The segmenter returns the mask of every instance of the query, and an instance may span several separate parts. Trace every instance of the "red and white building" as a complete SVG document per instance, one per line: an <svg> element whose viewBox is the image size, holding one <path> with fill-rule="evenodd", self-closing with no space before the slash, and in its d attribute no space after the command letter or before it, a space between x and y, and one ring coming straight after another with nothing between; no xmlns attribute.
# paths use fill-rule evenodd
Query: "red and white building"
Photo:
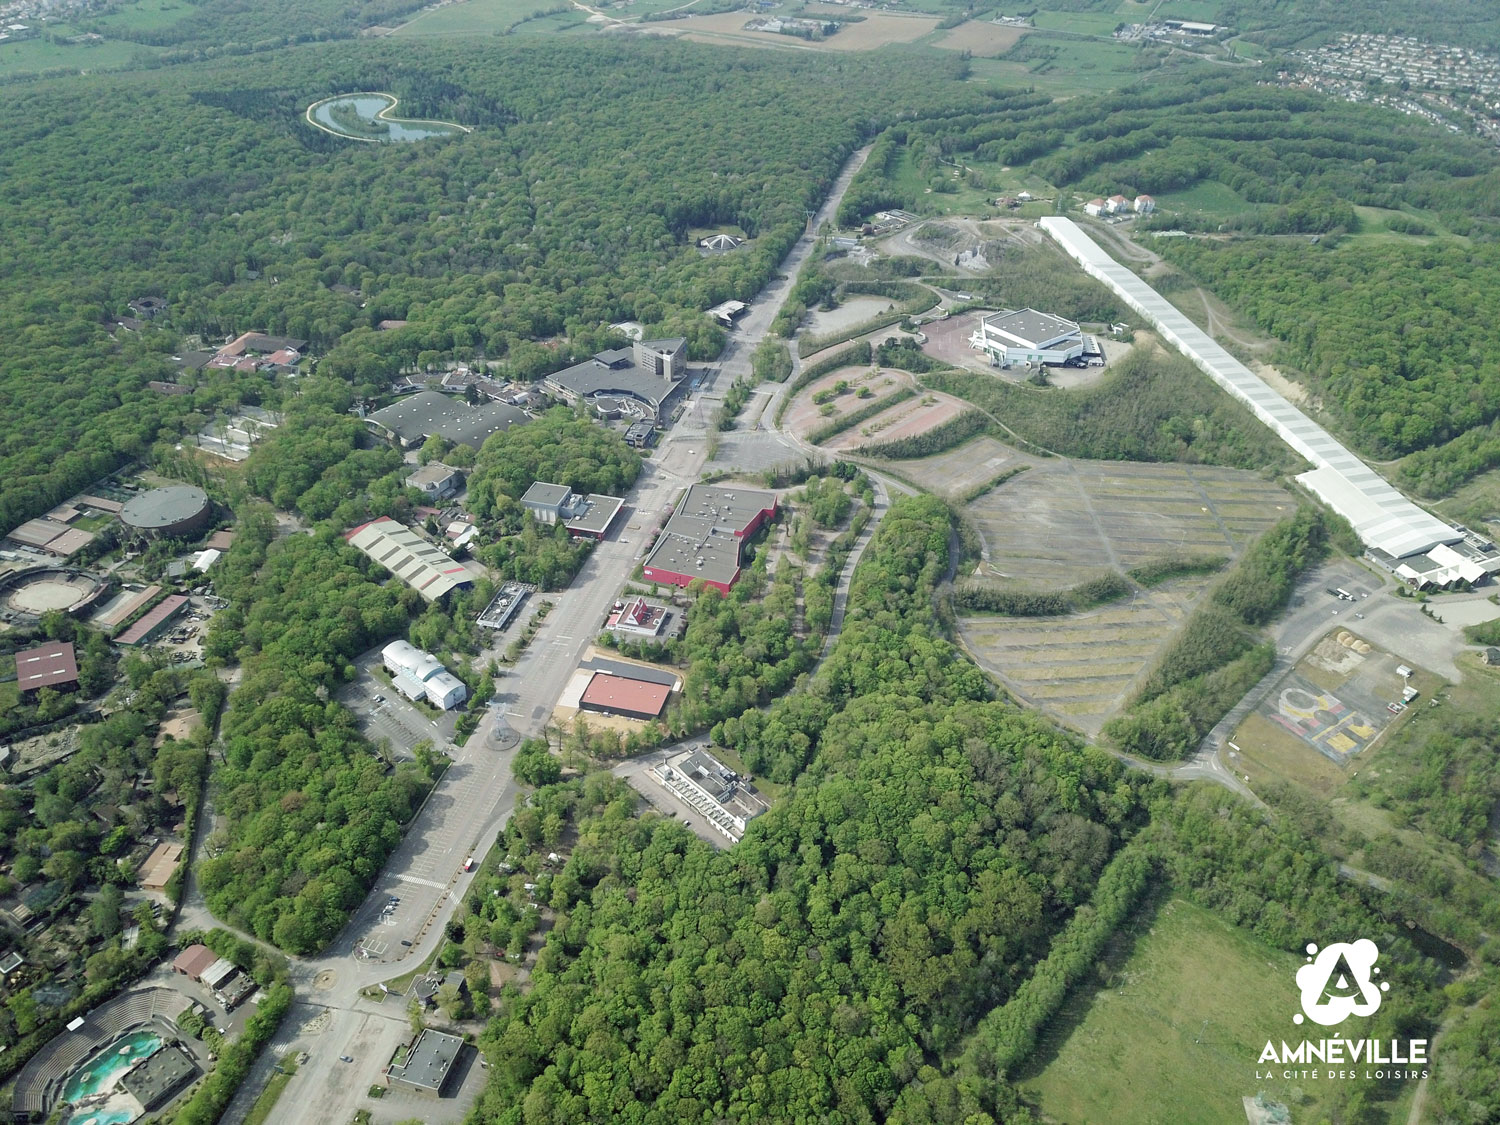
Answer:
<svg viewBox="0 0 1500 1125"><path fill-rule="evenodd" d="M727 594L740 576L745 541L776 515L778 508L777 496L770 492L699 484L692 486L663 529L643 568L644 577L650 581L684 587L699 579Z"/></svg>

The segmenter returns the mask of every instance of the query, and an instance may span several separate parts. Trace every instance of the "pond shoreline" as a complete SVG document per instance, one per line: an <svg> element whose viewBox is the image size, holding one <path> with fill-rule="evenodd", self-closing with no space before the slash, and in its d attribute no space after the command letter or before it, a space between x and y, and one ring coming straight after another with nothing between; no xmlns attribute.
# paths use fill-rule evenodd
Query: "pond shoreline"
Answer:
<svg viewBox="0 0 1500 1125"><path fill-rule="evenodd" d="M316 118L315 111L328 104L358 98L378 98L388 100L388 104L369 120L383 122L390 126L437 127L465 134L472 132L471 128L455 123L430 119L405 119L391 116L400 101L395 95L378 91L358 91L334 95L317 100L307 107L304 116L309 124L339 138L367 143L390 143L404 138L393 135L382 137L367 137L345 132ZM431 135L444 135L440 130ZM410 139L417 140L428 138L424 136Z"/></svg>

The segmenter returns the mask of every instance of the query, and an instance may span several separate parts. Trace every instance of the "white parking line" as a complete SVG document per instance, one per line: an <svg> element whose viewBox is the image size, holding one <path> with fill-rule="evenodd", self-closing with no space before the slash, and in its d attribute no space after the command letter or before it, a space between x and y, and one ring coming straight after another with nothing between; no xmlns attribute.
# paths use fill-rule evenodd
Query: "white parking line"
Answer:
<svg viewBox="0 0 1500 1125"><path fill-rule="evenodd" d="M447 884L428 879L418 877L405 873L397 874L396 878L401 881L414 883L423 885L438 889L445 889Z"/></svg>

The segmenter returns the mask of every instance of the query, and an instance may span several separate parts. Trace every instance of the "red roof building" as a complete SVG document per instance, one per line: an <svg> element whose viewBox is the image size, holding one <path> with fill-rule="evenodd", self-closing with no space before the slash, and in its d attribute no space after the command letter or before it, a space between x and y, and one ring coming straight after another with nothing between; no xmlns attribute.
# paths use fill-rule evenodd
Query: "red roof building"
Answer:
<svg viewBox="0 0 1500 1125"><path fill-rule="evenodd" d="M777 514L777 497L772 493L739 488L698 485L691 486L678 509L665 524L642 570L645 579L685 587L698 579L728 594L740 575L745 541Z"/></svg>
<svg viewBox="0 0 1500 1125"><path fill-rule="evenodd" d="M219 960L219 955L205 945L193 944L182 951L173 962L173 970L188 977L197 982L203 973Z"/></svg>
<svg viewBox="0 0 1500 1125"><path fill-rule="evenodd" d="M582 710L642 719L651 719L660 715L671 692L670 685L639 680L606 672L596 672L582 694L579 704Z"/></svg>
<svg viewBox="0 0 1500 1125"><path fill-rule="evenodd" d="M78 686L78 673L74 645L66 642L52 642L41 646L17 652L15 657L18 689L22 695L39 691L43 686L62 690L75 690Z"/></svg>
<svg viewBox="0 0 1500 1125"><path fill-rule="evenodd" d="M171 595L162 601L115 639L117 644L129 646L145 641L159 627L179 612L188 604L188 598L182 595Z"/></svg>

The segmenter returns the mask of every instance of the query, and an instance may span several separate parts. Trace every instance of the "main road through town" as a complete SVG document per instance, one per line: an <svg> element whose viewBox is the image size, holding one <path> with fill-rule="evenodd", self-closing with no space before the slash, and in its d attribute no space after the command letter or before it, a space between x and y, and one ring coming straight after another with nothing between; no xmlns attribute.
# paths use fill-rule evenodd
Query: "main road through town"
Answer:
<svg viewBox="0 0 1500 1125"><path fill-rule="evenodd" d="M713 408L736 377L750 377L752 353L786 298L793 279L815 244L814 232L832 219L847 187L869 151L857 151L841 170L825 202L782 264L778 275L757 296L657 454L649 459L609 539L600 543L573 584L559 596L522 658L501 678L480 731L459 750L366 899L336 941L319 956L292 961L297 1002L226 1113L230 1125L242 1122L280 1056L305 1050L309 1056L279 1098L273 1116L279 1125L345 1125L360 1107L397 1045L410 1034L405 1002L393 997L383 1003L365 997L362 992L418 966L443 940L445 925L473 879L462 870L467 857L484 853L507 822L518 794L509 769L518 738L540 734L582 655L641 556L654 524L702 469ZM458 1117L462 1107L446 1100L429 1103L422 1116L431 1123ZM801 445L788 441L788 458L803 452ZM398 900L395 911L384 912L392 897Z"/></svg>

